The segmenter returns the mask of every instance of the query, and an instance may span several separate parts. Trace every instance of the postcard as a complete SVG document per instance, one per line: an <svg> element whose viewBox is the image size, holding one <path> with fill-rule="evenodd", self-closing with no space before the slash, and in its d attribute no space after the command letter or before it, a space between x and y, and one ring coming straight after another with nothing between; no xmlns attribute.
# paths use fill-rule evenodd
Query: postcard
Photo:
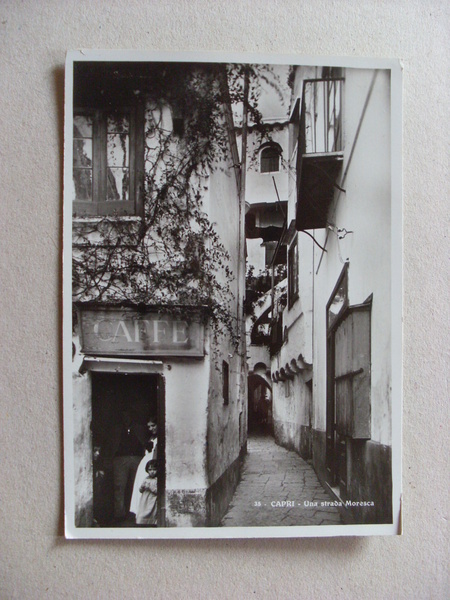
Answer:
<svg viewBox="0 0 450 600"><path fill-rule="evenodd" d="M353 536L401 534L402 273L401 122L401 66L396 60L81 50L68 52L66 66L64 193L63 356L64 384L65 519L67 538L120 538L124 539Z"/></svg>

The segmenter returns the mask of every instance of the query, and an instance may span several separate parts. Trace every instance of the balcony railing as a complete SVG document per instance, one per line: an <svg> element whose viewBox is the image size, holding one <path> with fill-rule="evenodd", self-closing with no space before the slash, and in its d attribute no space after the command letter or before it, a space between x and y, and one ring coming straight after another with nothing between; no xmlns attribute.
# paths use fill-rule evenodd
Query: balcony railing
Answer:
<svg viewBox="0 0 450 600"><path fill-rule="evenodd" d="M296 228L300 230L320 228L326 227L328 210L333 198L336 182L342 167L343 157L342 111L343 78L304 80L303 85L297 156L297 205Z"/></svg>
<svg viewBox="0 0 450 600"><path fill-rule="evenodd" d="M342 103L342 79L322 79L320 80L306 80L303 85L302 106L301 114L303 121L300 127L300 132L302 150L302 154L318 154L342 151L341 107Z"/></svg>

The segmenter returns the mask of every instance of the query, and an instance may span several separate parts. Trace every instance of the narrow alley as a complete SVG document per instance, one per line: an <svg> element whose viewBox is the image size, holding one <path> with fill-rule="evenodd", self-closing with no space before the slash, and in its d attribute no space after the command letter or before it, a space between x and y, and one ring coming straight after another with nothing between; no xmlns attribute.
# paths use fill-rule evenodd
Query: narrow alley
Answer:
<svg viewBox="0 0 450 600"><path fill-rule="evenodd" d="M243 464L241 480L234 495L228 511L222 521L222 526L229 527L254 526L273 526L336 525L342 522L337 508L331 505L332 499L321 485L312 467L297 454L275 444L273 437L266 435L255 435L248 438L248 453ZM330 505L320 505L329 501Z"/></svg>

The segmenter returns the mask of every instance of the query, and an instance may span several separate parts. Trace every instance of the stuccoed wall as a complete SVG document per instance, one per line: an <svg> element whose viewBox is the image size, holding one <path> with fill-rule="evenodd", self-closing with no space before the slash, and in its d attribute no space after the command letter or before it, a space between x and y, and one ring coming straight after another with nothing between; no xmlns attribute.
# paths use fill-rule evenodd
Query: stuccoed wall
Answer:
<svg viewBox="0 0 450 600"><path fill-rule="evenodd" d="M196 526L203 523L206 516L205 493L206 493L205 450L204 440L206 435L208 391L208 360L185 360L167 361L165 367L166 393L166 517L168 526Z"/></svg>
<svg viewBox="0 0 450 600"><path fill-rule="evenodd" d="M237 480L239 458L242 442L239 425L239 416L242 411L241 421L246 417L242 409L247 397L246 380L242 380L240 376L243 364L242 352L237 351L224 328L222 334L215 340L211 339L208 354L209 375L207 427L207 459L206 468L208 485L213 487L209 494L209 518L211 524L217 525L234 491ZM240 230L239 225L240 212L244 217L244 206L240 206L237 186L231 154L219 163L210 175L208 190L205 200L205 208L230 256L229 264L232 274L229 284L234 297L241 307L244 293L243 279L245 266L239 264L239 249L244 247L239 245ZM222 361L227 361L229 368L229 404L225 406L222 394ZM236 321L239 311L235 310L233 316Z"/></svg>
<svg viewBox="0 0 450 600"><path fill-rule="evenodd" d="M91 526L93 515L93 486L91 425L92 413L91 378L89 373L80 374L75 371L72 376L74 404L73 409L73 421L74 433L73 437L75 504L75 525L81 527Z"/></svg>
<svg viewBox="0 0 450 600"><path fill-rule="evenodd" d="M350 305L362 304L373 293L371 317L371 440L360 447L352 440L348 440L348 499L355 500L364 497L373 498L375 509L352 510L353 518L369 522L385 522L391 518L387 509L390 497L391 437L392 394L391 389L391 314L392 304L390 294L390 162L389 73L378 71L370 98L368 96L375 72L346 69L343 105L344 156L343 173L348 172L343 186L347 192L339 194L329 214L329 220L338 227L352 232L340 241L334 232L328 235L327 252L321 258L321 251L315 248L315 270L319 271L314 283L315 308L314 321L314 364L315 380L314 399L315 435L318 439L314 446L314 465L322 479L324 475L325 457L323 453L324 432L326 428L326 375L327 369L326 330L326 305L347 259L349 260L348 275L348 300ZM323 245L325 233L319 231L318 239ZM367 99L367 109L363 115Z"/></svg>
<svg viewBox="0 0 450 600"><path fill-rule="evenodd" d="M441 0L364 1L286 0L280 3L232 0L180 2L176 0L131 3L76 0L4 0L0 5L0 87L2 158L0 162L2 243L1 343L0 348L2 421L0 479L2 483L0 595L5 598L144 598L150 593L153 598L313 598L317 599L444 598L447 594L448 458L443 449L448 443L448 395L445 381L448 334L445 314L448 293L443 256L446 246L447 195L448 86L444 74L448 69L448 3ZM63 537L61 333L61 246L63 115L62 70L66 49L79 47L179 50L264 51L317 55L400 57L404 72L404 153L404 284L403 537L229 541L99 542L65 541Z"/></svg>
<svg viewBox="0 0 450 600"><path fill-rule="evenodd" d="M287 170L288 158L288 125L275 125L270 130L270 140L281 147L282 151L280 163L280 168L278 172L261 172L260 165L260 147L268 140L263 140L262 144L257 134L254 130L250 130L248 137L247 168L246 193L246 201L251 204L258 203L277 203L277 195L272 178L275 178L278 192L281 201L286 201L288 198L288 174ZM288 121L286 116L279 121ZM242 140L238 137L238 144Z"/></svg>
<svg viewBox="0 0 450 600"><path fill-rule="evenodd" d="M280 445L295 450L305 459L311 459L310 440L310 416L312 409L311 391L305 383L302 375L295 375L292 380L286 382L280 381L272 385L273 395L273 412L274 432L275 438ZM289 397L286 397L285 387L288 386L288 391Z"/></svg>
<svg viewBox="0 0 450 600"><path fill-rule="evenodd" d="M386 269L390 264L391 220L390 216L390 154L388 146L390 122L379 118L379 114L389 114L389 74L381 70L377 75L371 97L347 178L348 194L353 196L361 210L352 214L350 205L339 220L349 230L354 230L356 234L348 235L341 244L341 251L352 256L349 271L349 296L351 304L362 302L373 292L371 340L373 350L371 357L372 440L389 445L391 441L390 421L391 409L388 399L391 393L391 350L391 281L386 275ZM361 70L348 70L348 96L351 92L351 88L358 84L362 100L371 84L373 74L363 72L360 78ZM357 126L356 117L358 110L350 106L345 127L351 130L351 138ZM358 173L364 173L363 193L357 188ZM359 190L352 193L353 188Z"/></svg>
<svg viewBox="0 0 450 600"><path fill-rule="evenodd" d="M320 249L314 248L314 270L320 269L314 283L315 306L314 323L314 344L315 396L318 400L315 407L315 428L324 431L326 419L326 305L342 270L344 261L349 258L349 304L361 304L373 293L373 301L371 319L371 388L372 439L385 444L391 444L389 389L391 384L390 349L391 298L390 279L386 272L390 267L390 201L389 102L389 74L379 71L356 142L355 138L374 72L349 69L345 72L344 101L344 136L345 142L343 172L345 172L352 147L354 149L344 186L347 192L341 193L328 219L337 226L353 232L340 241L334 233L328 234L327 253L323 255ZM317 231L317 239L322 245L325 239L325 231Z"/></svg>

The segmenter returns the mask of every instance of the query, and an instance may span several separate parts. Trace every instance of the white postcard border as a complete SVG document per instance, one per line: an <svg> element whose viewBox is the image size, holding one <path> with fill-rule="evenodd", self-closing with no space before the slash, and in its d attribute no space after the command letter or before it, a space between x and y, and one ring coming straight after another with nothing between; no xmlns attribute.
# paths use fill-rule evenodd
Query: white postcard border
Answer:
<svg viewBox="0 0 450 600"><path fill-rule="evenodd" d="M65 530L67 539L213 539L236 538L278 538L391 535L401 533L401 436L402 386L402 129L401 81L402 69L399 60L384 58L306 56L277 54L205 52L160 52L125 50L82 50L68 51L66 60L64 146L63 273L63 337L64 451ZM337 66L362 69L385 69L391 71L391 223L392 365L392 443L393 523L386 525L342 525L222 528L218 527L200 528L86 528L74 527L74 489L73 402L71 372L72 353L71 344L72 322L71 285L72 219L71 203L68 192L71 186L73 90L73 61L118 61L216 62L307 65L314 66Z"/></svg>

